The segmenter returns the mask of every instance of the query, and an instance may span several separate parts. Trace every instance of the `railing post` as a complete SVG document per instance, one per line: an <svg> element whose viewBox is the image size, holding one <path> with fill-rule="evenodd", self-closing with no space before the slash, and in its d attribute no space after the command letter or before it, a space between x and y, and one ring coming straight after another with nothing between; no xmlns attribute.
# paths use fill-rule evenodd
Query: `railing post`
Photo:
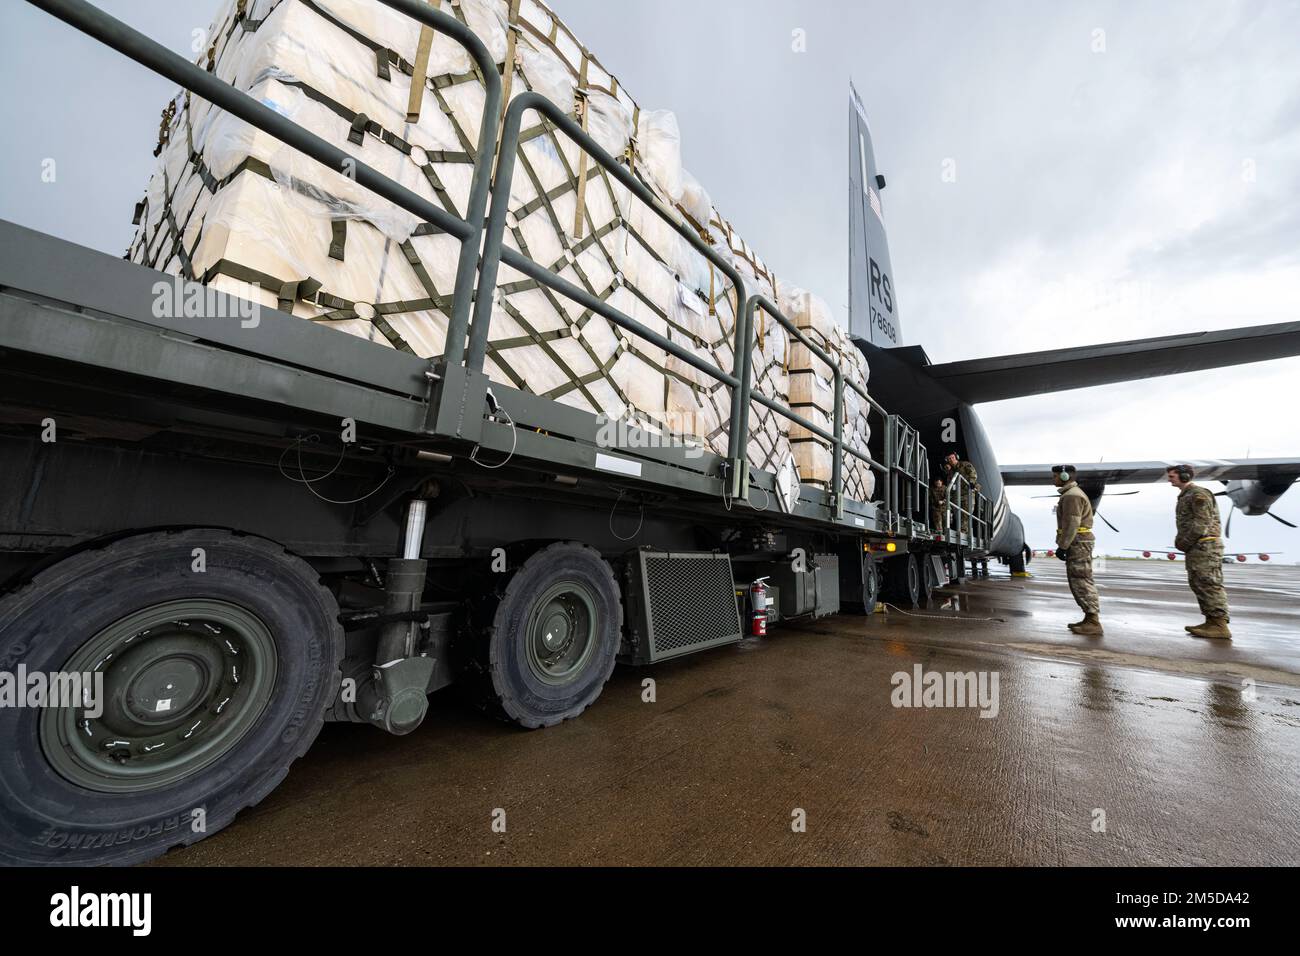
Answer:
<svg viewBox="0 0 1300 956"><path fill-rule="evenodd" d="M737 316L733 347L733 371L729 376L717 368L711 370L734 380L727 457L731 467L729 496L748 498L748 413L752 384L750 345L752 337L752 308L740 273L684 225L671 219L649 188L612 157L555 104L534 90L518 95L507 107L502 128L497 171L490 188L491 198L465 362L469 369L480 372L486 357L488 334L501 260L537 279L539 272L549 271L521 255L502 247L524 111L536 110L629 190L633 197L649 206L732 283L736 297ZM573 299L574 290L559 289ZM617 322L598 307L594 310Z"/></svg>
<svg viewBox="0 0 1300 956"><path fill-rule="evenodd" d="M732 498L748 498L748 441L750 396L752 388L752 346L755 311L758 303L757 296L744 297L743 285L737 285L736 292L738 299L737 318L733 344L733 373L740 383L732 394L732 410L728 441L728 458L731 463L731 487L729 493Z"/></svg>
<svg viewBox="0 0 1300 956"><path fill-rule="evenodd" d="M462 364L476 284L479 257L496 148L497 117L501 116L502 79L495 61L478 36L454 16L438 11L423 0L380 0L384 4L457 39L469 51L481 74L485 89L485 98L465 217L474 232L462 241L454 283L452 308L447 331L443 360L448 365Z"/></svg>
<svg viewBox="0 0 1300 956"><path fill-rule="evenodd" d="M894 495L895 462L894 453L894 440L895 416L887 415L885 421L884 452L885 476L885 499L886 509L889 515L890 528L892 532L896 519L896 513Z"/></svg>
<svg viewBox="0 0 1300 956"><path fill-rule="evenodd" d="M843 457L843 426L844 380L842 370L837 364L834 368L834 421L833 432L834 436L832 470L832 488L834 492L834 500L835 514L837 518L843 515L842 463Z"/></svg>

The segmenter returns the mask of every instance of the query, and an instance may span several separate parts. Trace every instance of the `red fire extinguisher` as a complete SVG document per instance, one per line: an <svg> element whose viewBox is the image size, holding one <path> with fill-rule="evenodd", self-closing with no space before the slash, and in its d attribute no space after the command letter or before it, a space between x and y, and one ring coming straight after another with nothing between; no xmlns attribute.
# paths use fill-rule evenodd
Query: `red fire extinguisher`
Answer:
<svg viewBox="0 0 1300 956"><path fill-rule="evenodd" d="M765 583L768 579L763 577L753 581L750 590L751 603L753 610L751 632L752 636L766 636L767 632L768 610L767 588Z"/></svg>

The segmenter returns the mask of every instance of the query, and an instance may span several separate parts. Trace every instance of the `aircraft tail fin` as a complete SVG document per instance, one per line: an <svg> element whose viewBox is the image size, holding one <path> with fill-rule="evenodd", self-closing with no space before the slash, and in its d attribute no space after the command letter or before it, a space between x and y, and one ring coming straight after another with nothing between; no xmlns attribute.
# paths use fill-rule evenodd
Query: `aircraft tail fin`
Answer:
<svg viewBox="0 0 1300 956"><path fill-rule="evenodd" d="M849 296L849 327L852 335L884 348L900 346L902 338L880 193L886 183L876 167L870 131L864 106L855 89L850 83Z"/></svg>

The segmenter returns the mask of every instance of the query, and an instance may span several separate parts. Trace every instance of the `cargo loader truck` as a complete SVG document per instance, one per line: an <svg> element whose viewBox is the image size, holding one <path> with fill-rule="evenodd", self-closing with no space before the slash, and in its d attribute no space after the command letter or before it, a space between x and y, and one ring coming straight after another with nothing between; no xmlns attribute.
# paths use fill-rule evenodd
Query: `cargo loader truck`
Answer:
<svg viewBox="0 0 1300 956"><path fill-rule="evenodd" d="M929 527L930 461L915 431L862 392L876 420L870 447L859 448L751 388L748 344L761 311L833 366L835 362L689 228L673 227L734 284L744 304L732 372L715 366L502 244L502 232L522 114L538 111L635 195L655 205L644 185L547 99L529 93L513 98L501 124L482 123L468 208L459 219L361 164L359 184L462 242L445 354L432 362L262 307L254 324L245 302L14 224L0 221L0 672L83 680L79 699L45 707L0 706L0 860L7 864L135 863L204 837L271 792L328 720L367 723L395 735L421 726L430 694L455 686L484 711L531 729L573 718L596 701L616 664L640 666L737 643L757 632L778 641L781 621L927 605L935 587L987 564L989 502L950 493L952 520ZM603 442L599 417L488 379L483 368L497 269L504 263L724 383L733 395L726 455L624 429L619 443ZM347 154L81 0L30 0L36 6L318 161L336 167ZM750 467L744 452L750 402L761 403L831 443L835 478L823 488ZM488 51L461 22L414 0L382 1L464 45L487 79L486 119L502 111L502 85ZM856 456L876 473L876 501L849 500L838 480L845 456ZM152 307L174 281L179 308ZM849 382L837 372L835 423ZM956 518L962 500L973 500L966 532Z"/></svg>

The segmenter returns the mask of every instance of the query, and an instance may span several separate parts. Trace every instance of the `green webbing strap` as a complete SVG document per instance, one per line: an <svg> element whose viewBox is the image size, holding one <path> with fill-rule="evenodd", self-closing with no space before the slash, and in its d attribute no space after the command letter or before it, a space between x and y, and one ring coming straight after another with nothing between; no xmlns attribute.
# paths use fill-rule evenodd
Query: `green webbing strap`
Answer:
<svg viewBox="0 0 1300 956"><path fill-rule="evenodd" d="M389 59L390 51L382 47L375 50L377 69L377 76L382 80L391 82L391 75L389 63Z"/></svg>
<svg viewBox="0 0 1300 956"><path fill-rule="evenodd" d="M461 151L439 150L426 150L425 153L430 163L459 163L472 164L473 160L468 153Z"/></svg>
<svg viewBox="0 0 1300 956"><path fill-rule="evenodd" d="M396 350L414 354L414 351L397 330L393 328L383 316L378 307L374 307L374 315L367 321L382 334L385 338ZM363 319L356 309L357 303L351 303L338 299L339 306L332 311L309 319L314 322L328 322ZM387 307L386 312L398 311Z"/></svg>
<svg viewBox="0 0 1300 956"><path fill-rule="evenodd" d="M351 127L348 136L348 140L352 143L358 145L362 145L364 140L364 134L366 131L369 123L369 119L365 113L357 113L351 123Z"/></svg>
<svg viewBox="0 0 1300 956"><path fill-rule="evenodd" d="M474 70L470 72L461 74L443 74L437 77L429 79L432 88L440 90L470 82L480 82L480 78Z"/></svg>
<svg viewBox="0 0 1300 956"><path fill-rule="evenodd" d="M239 0L235 18L235 23L239 25L247 33L255 32L262 24L266 18L258 20L253 20L248 17L247 4L247 0Z"/></svg>
<svg viewBox="0 0 1300 956"><path fill-rule="evenodd" d="M360 43L369 48L376 51L383 46L361 33L346 23L324 10L311 0L299 0L303 5L316 14ZM392 62L400 71L409 76L413 74L413 65L399 56L394 55Z"/></svg>
<svg viewBox="0 0 1300 956"><path fill-rule="evenodd" d="M246 158L228 175L221 180L217 180L210 170L200 153L191 153L190 160L191 164L207 189L214 194L222 188L229 184L242 173L246 171L259 175L271 181L275 181L274 175L268 164L261 160L251 156Z"/></svg>
<svg viewBox="0 0 1300 956"><path fill-rule="evenodd" d="M321 282L308 277L301 279L284 282L280 287L278 295L278 306L281 311L292 313L294 303L300 300L309 302L321 290Z"/></svg>
<svg viewBox="0 0 1300 956"><path fill-rule="evenodd" d="M208 267L200 281L204 284L210 284L211 280L220 275L225 275L238 281L266 288L279 288L284 282L278 278L227 259L221 259Z"/></svg>
<svg viewBox="0 0 1300 956"><path fill-rule="evenodd" d="M183 232L175 218L174 211L170 202L166 202L163 209L168 230L173 240L171 249L168 255L168 261L173 254L180 258L182 266L182 278L189 279L194 279L193 266L188 254L183 245ZM165 167L162 171L164 186L164 196L172 197L172 191Z"/></svg>
<svg viewBox="0 0 1300 956"><path fill-rule="evenodd" d="M426 24L421 24L417 45L416 55L409 92L406 119L408 124L415 124L419 122L434 33L433 29Z"/></svg>
<svg viewBox="0 0 1300 956"><path fill-rule="evenodd" d="M449 213L458 218L463 218L457 209L454 201L436 171L432 163L427 163L420 168L435 194Z"/></svg>
<svg viewBox="0 0 1300 956"><path fill-rule="evenodd" d="M450 314L452 296L439 293L433 281L409 239L398 246L403 254L429 298L430 304L446 314Z"/></svg>
<svg viewBox="0 0 1300 956"><path fill-rule="evenodd" d="M343 261L347 236L347 219L336 218L331 221L332 240L328 252L329 257L339 261Z"/></svg>
<svg viewBox="0 0 1300 956"><path fill-rule="evenodd" d="M543 207L548 201L555 201L573 188L571 183L564 182L560 184L543 194L539 190L537 195L530 201L518 207L512 211L516 221L520 221Z"/></svg>

